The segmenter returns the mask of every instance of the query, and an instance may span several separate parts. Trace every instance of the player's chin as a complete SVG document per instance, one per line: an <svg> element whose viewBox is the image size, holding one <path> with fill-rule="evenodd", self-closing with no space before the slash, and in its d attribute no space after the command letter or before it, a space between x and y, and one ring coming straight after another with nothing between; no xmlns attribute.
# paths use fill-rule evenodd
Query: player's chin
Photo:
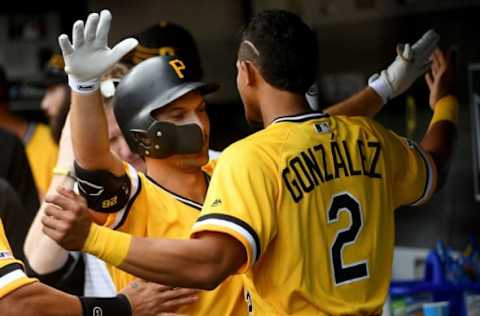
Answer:
<svg viewBox="0 0 480 316"><path fill-rule="evenodd" d="M186 167L201 167L206 164L207 164L209 160L208 151L208 146L206 149L202 149L202 151L198 153L181 155L182 160L182 164Z"/></svg>

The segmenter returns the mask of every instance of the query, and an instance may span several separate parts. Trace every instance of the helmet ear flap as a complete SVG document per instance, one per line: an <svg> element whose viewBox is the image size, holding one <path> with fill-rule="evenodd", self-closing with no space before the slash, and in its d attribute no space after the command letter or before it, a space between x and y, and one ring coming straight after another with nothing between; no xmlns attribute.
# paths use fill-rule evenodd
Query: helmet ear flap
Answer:
<svg viewBox="0 0 480 316"><path fill-rule="evenodd" d="M135 152L143 156L161 159L176 154L192 154L200 152L203 146L203 135L200 127L195 124L177 125L167 122L161 122L155 120L149 127L147 131L138 129L133 129L129 131L132 136L135 143Z"/></svg>
<svg viewBox="0 0 480 316"><path fill-rule="evenodd" d="M139 130L131 130L130 132L137 146L137 153L143 156L149 156L151 155L151 151L152 141L147 131Z"/></svg>

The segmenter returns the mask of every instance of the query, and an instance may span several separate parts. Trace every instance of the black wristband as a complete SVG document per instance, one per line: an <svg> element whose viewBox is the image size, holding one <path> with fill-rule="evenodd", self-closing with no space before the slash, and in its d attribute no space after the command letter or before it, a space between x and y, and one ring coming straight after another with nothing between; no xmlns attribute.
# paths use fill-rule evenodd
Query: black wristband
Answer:
<svg viewBox="0 0 480 316"><path fill-rule="evenodd" d="M122 294L119 294L115 297L108 298L86 297L79 297L82 307L83 312L83 316L133 316L132 311L130 303L126 296Z"/></svg>

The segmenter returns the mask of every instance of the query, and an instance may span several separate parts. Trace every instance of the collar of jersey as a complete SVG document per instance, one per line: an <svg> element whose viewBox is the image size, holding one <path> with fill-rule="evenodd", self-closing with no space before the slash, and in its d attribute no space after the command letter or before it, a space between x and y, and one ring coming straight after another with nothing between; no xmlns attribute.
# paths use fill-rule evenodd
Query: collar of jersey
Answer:
<svg viewBox="0 0 480 316"><path fill-rule="evenodd" d="M297 114L299 115L283 116L279 117L275 119L272 123L272 124L276 123L285 122L304 122L309 120L327 117L330 116L326 113L322 112L307 112L309 113Z"/></svg>
<svg viewBox="0 0 480 316"><path fill-rule="evenodd" d="M202 209L203 205L199 203L187 198L177 194L169 190L161 185L157 182L151 177L145 174L146 177L153 183L160 188L165 191L169 194L174 198L180 202L194 208L198 210ZM207 186L208 186L210 178L209 174L204 173L206 181L207 181Z"/></svg>

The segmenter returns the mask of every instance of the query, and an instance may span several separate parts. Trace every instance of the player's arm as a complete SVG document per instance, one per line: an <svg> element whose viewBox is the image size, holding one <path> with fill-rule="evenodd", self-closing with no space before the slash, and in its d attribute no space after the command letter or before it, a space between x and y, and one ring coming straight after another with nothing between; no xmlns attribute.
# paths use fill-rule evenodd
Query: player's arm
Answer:
<svg viewBox="0 0 480 316"><path fill-rule="evenodd" d="M59 270L65 266L69 257L69 253L61 247L54 241L42 232L41 220L47 203L43 202L40 207L27 235L24 246L24 251L30 267L39 275L45 275ZM73 180L70 175L73 170L73 153L70 134L70 120L68 116L62 132L59 147L59 153L55 170L47 195L55 192L57 187L61 186L68 189L73 189Z"/></svg>
<svg viewBox="0 0 480 316"><path fill-rule="evenodd" d="M361 116L374 117L382 108L384 104L383 100L378 93L375 92L371 87L367 87L346 100L340 102L325 109L324 112L334 115Z"/></svg>
<svg viewBox="0 0 480 316"><path fill-rule="evenodd" d="M64 189L59 189L58 194L50 199L56 206L47 208L46 215L42 220L44 232L65 247L69 249L80 249L93 254L105 261L141 278L163 284L192 288L213 289L225 278L239 269L246 261L245 251L241 244L232 237L219 233L209 233L199 234L197 239L183 240L153 239L134 237L130 235L91 223L87 213L88 209L82 198Z"/></svg>
<svg viewBox="0 0 480 316"><path fill-rule="evenodd" d="M80 302L77 297L63 293L38 282L35 282L19 288L8 294L0 299L0 308L2 316L16 316L20 315L25 316L79 316L83 315Z"/></svg>
<svg viewBox="0 0 480 316"><path fill-rule="evenodd" d="M429 30L415 43L411 46L408 44L404 45L400 44L397 47L397 56L390 66L379 74L372 75L369 80L369 86L346 100L331 106L324 111L333 115L364 116L374 117L382 108L385 103L406 91L415 81L419 77L429 69L430 63L430 57L438 42L439 37L433 30Z"/></svg>
<svg viewBox="0 0 480 316"><path fill-rule="evenodd" d="M85 24L81 21L76 21L73 27L72 44L64 33L59 38L59 42L65 62L65 70L69 76L69 84L72 90L71 119L72 139L75 158L80 167L87 170L104 170L118 176L124 175L125 171L123 164L110 150L107 122L103 106L103 100L99 90L99 80L102 74L117 62L120 58L137 45L137 41L133 39L126 39L112 49L108 48L108 37L111 20L111 15L109 11L105 10L100 13L100 17L97 13L90 14Z"/></svg>
<svg viewBox="0 0 480 316"><path fill-rule="evenodd" d="M452 84L454 79L450 63L440 50L436 50L433 57L432 71L426 77L430 92L430 103L434 113L429 126L420 145L397 136L392 132L387 132L384 143L388 164L391 168L392 174L390 185L392 189L392 195L395 207L403 205L410 205L414 206L423 204L429 200L433 193L439 189L446 178L450 159L454 148L457 131L456 126L458 111L458 102L454 94Z"/></svg>
<svg viewBox="0 0 480 316"><path fill-rule="evenodd" d="M106 298L84 297L73 296L57 290L39 282L29 283L9 291L0 295L0 308L2 316L80 316L103 315L130 316L178 315L172 312L180 306L195 302L195 297L191 298L193 291L184 289L182 295L176 293L176 297L172 299L169 294L161 289L163 286L138 280L135 287L130 287L115 297ZM182 290L173 290L169 292L178 292ZM0 287L0 292L6 290Z"/></svg>
<svg viewBox="0 0 480 316"><path fill-rule="evenodd" d="M245 250L240 242L228 235L214 232L199 234L196 239L182 240L153 239L133 237L127 256L119 266L119 268L142 278L152 281L176 286L197 288L209 290L215 289L219 284L229 276L237 272L247 261Z"/></svg>
<svg viewBox="0 0 480 316"><path fill-rule="evenodd" d="M450 160L455 146L457 135L458 101L455 96L455 77L452 56L452 51L449 51L446 56L439 48L433 52L433 59L432 70L426 74L425 78L430 91L430 105L433 111L433 116L428 129L420 144L422 148L430 154L436 166L438 177L438 181L437 190L441 188L445 181L447 176L450 164Z"/></svg>

